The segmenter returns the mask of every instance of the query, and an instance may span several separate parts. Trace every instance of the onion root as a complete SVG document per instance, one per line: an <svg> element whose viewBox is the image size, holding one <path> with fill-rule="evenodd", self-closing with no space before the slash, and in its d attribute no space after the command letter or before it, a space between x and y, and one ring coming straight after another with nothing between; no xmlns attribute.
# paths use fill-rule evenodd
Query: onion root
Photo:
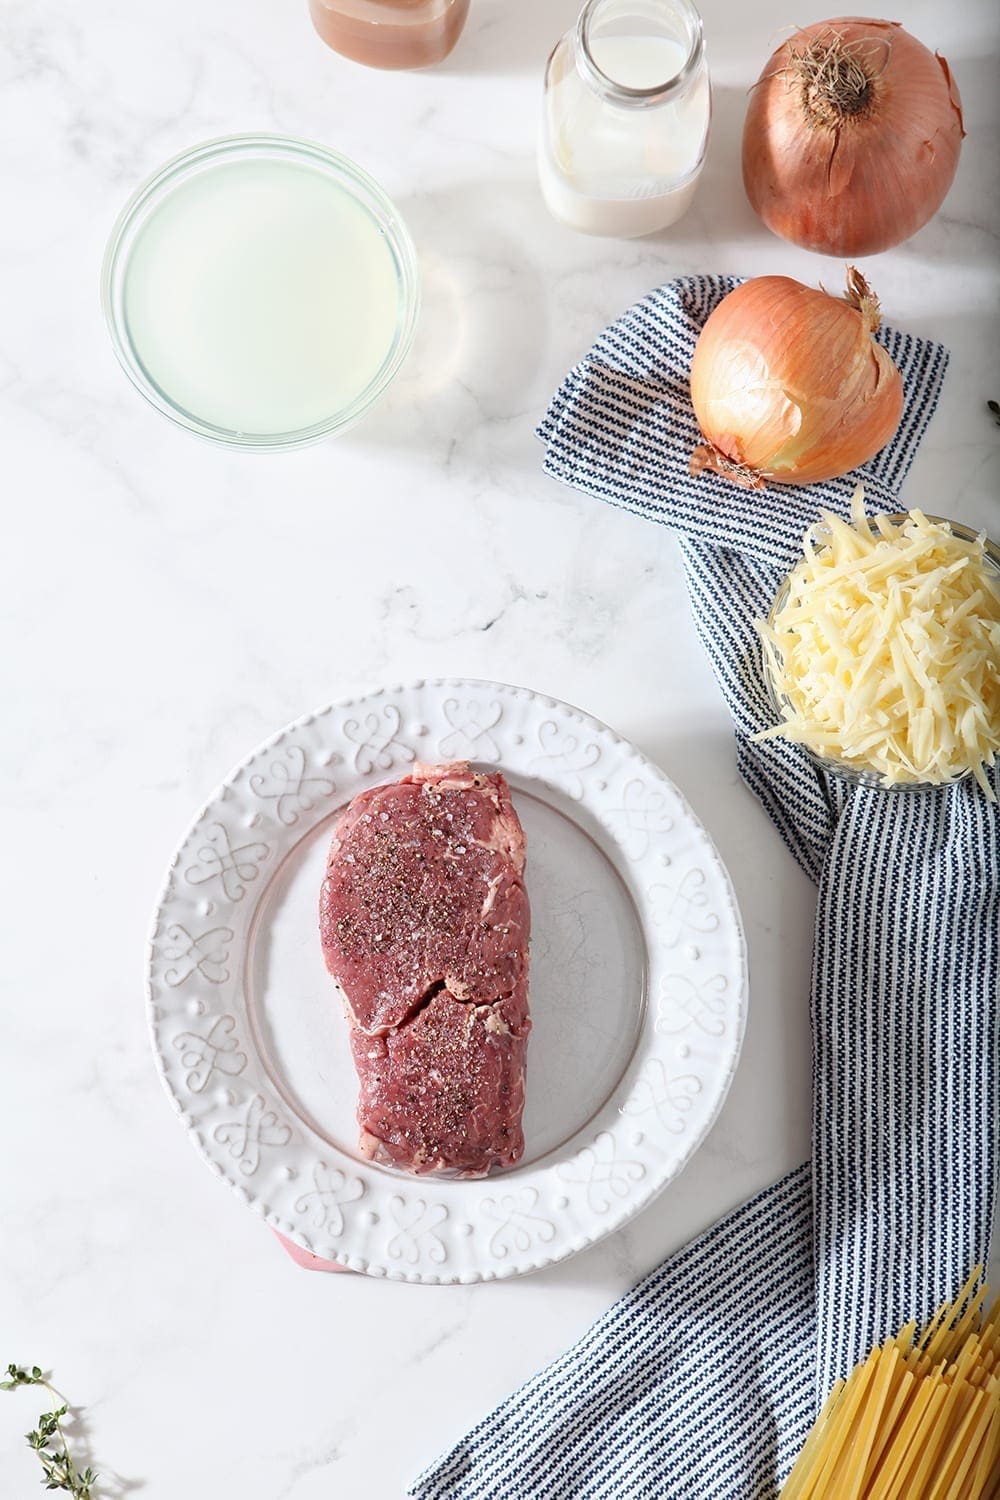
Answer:
<svg viewBox="0 0 1000 1500"><path fill-rule="evenodd" d="M694 449L690 456L689 471L695 477L706 471L713 472L745 489L758 491L766 488L765 481L758 471L729 457L713 444L705 442Z"/></svg>
<svg viewBox="0 0 1000 1500"><path fill-rule="evenodd" d="M823 127L836 128L847 118L866 118L873 109L878 79L887 67L892 51L892 41L887 38L879 38L872 45L884 49L880 64L865 48L865 40L846 41L840 32L830 29L816 37L802 50L791 49L789 63L784 70L789 87L797 87L800 91L803 113L811 128Z"/></svg>

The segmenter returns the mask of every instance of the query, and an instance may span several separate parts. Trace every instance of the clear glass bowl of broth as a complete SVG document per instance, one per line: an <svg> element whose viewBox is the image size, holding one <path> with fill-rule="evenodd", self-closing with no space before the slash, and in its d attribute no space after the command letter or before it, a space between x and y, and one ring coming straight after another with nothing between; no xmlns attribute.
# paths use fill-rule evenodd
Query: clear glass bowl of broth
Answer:
<svg viewBox="0 0 1000 1500"><path fill-rule="evenodd" d="M101 273L102 305L115 352L132 383L161 414L204 438L238 449L279 450L303 446L352 426L379 399L400 369L413 338L419 309L419 279L414 245L398 211L377 183L352 161L318 144L281 136L245 135L205 142L164 165L130 199L112 230Z"/></svg>

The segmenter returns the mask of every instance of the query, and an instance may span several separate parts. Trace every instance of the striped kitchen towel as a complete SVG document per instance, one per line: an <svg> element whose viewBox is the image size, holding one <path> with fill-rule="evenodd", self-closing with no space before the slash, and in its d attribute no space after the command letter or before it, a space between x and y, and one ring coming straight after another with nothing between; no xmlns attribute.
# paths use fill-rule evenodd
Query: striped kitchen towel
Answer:
<svg viewBox="0 0 1000 1500"><path fill-rule="evenodd" d="M750 497L711 474L690 478L687 457L699 439L686 384L694 343L707 315L737 282L726 277L691 277L670 283L645 298L608 329L562 384L540 428L547 472L563 482L679 532L694 617L733 716L739 769L795 858L818 885L811 995L814 1061L813 1158L671 1257L603 1316L576 1346L529 1381L414 1483L409 1494L425 1500L759 1500L776 1495L830 1385L909 1318L925 1320L989 1254L997 1166L997 1013L1000 996L1000 816L971 779L948 789L894 794L850 785L818 770L799 748L777 738L753 745L750 736L771 721L753 618L763 616L821 505L847 518L855 481L863 480L870 510L900 508L896 496L937 399L948 355L938 346L884 328L879 335L904 377L906 416L893 442L855 476L814 486L772 488Z"/></svg>

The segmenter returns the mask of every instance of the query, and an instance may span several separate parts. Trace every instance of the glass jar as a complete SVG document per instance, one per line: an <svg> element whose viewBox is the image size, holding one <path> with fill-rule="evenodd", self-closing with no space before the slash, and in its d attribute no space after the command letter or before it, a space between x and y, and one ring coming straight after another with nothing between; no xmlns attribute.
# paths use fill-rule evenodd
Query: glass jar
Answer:
<svg viewBox="0 0 1000 1500"><path fill-rule="evenodd" d="M317 32L329 46L343 55L369 66L390 69L408 69L426 67L440 62L451 52L466 22L470 0L310 0L310 13Z"/></svg>
<svg viewBox="0 0 1000 1500"><path fill-rule="evenodd" d="M569 226L588 233L630 237L652 233L677 221L691 203L706 154L711 116L711 96L701 18L691 0L587 0L576 25L555 47L546 69L543 120L539 150L539 173L544 200L555 217Z"/></svg>

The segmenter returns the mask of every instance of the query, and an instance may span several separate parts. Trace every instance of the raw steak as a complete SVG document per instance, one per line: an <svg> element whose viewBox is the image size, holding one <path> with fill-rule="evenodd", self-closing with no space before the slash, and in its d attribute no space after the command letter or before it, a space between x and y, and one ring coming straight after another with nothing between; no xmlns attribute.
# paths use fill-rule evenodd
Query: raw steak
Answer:
<svg viewBox="0 0 1000 1500"><path fill-rule="evenodd" d="M529 907L523 881L525 838L503 775L477 772L462 763L416 767L403 780L359 794L341 817L333 838L320 898L320 933L326 965L342 991L359 1082L360 1150L369 1158L416 1173L443 1172L472 1178L517 1161L523 1152L522 1116L529 1016L527 994Z"/></svg>

